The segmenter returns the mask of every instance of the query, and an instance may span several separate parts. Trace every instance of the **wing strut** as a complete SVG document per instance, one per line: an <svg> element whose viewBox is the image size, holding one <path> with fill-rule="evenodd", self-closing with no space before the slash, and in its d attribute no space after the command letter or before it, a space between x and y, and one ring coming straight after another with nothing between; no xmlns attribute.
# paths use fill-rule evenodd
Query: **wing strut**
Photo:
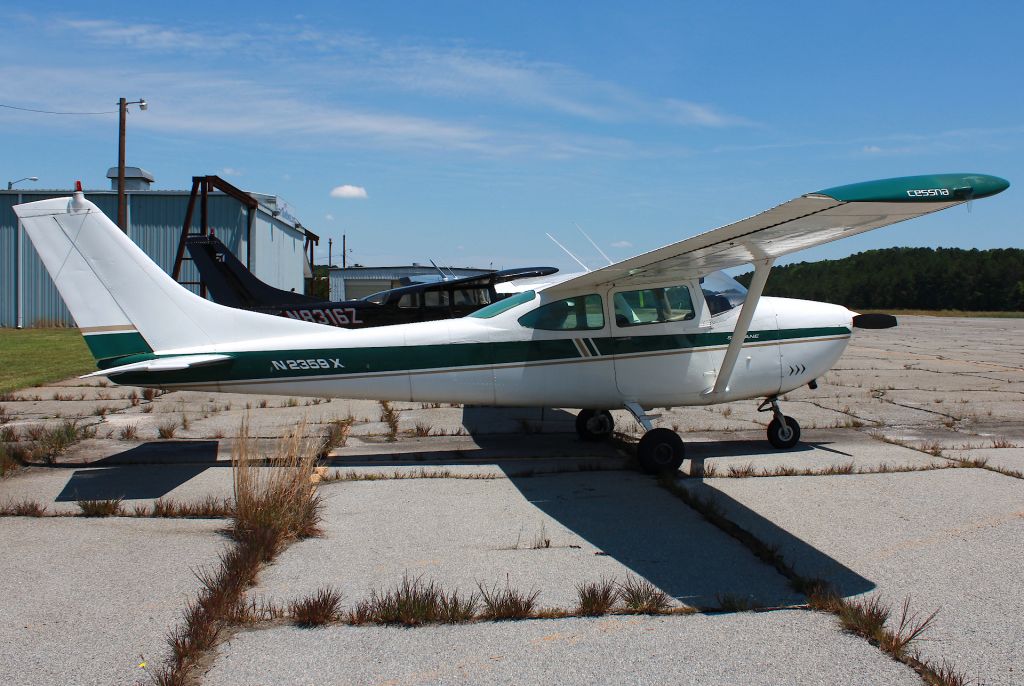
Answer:
<svg viewBox="0 0 1024 686"><path fill-rule="evenodd" d="M770 257L754 262L754 271L748 292L740 311L735 328L714 385L709 394L716 395L726 392L733 370L746 336L767 279L776 258Z"/></svg>

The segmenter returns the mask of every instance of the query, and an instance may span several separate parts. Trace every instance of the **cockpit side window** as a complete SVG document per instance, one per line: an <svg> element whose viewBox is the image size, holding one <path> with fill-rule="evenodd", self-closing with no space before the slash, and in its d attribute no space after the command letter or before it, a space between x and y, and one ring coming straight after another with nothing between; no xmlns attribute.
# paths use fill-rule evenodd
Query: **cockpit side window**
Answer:
<svg viewBox="0 0 1024 686"><path fill-rule="evenodd" d="M696 316L688 287L684 285L655 288L621 292L616 293L613 297L616 325L621 327L692 320Z"/></svg>
<svg viewBox="0 0 1024 686"><path fill-rule="evenodd" d="M543 305L519 318L518 323L527 328L557 331L598 330L604 328L603 300L598 294L582 296L560 300Z"/></svg>
<svg viewBox="0 0 1024 686"><path fill-rule="evenodd" d="M708 307L709 313L713 316L721 314L741 305L744 301L747 293L746 289L737 281L723 272L717 271L700 278L700 285Z"/></svg>

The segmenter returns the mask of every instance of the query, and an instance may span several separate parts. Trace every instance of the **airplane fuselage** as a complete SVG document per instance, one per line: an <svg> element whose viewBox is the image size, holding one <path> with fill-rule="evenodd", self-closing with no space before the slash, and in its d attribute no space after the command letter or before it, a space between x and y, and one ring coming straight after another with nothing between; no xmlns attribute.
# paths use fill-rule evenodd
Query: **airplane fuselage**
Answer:
<svg viewBox="0 0 1024 686"><path fill-rule="evenodd" d="M825 373L842 355L852 332L852 313L845 308L824 303L765 297L760 301L726 391L711 393L736 321L737 308L713 317L702 306L694 320L637 327L618 327L611 315L602 329L570 332L540 330L514 326L519 307L491 319L466 318L341 332L327 326L319 335L250 341L245 347L226 345L165 352L169 353L224 353L233 357L229 365L161 373L159 387L289 395L513 406L549 406L619 408L629 401L648 407L712 404L725 401L781 394L805 384ZM155 385L153 375L120 374L116 381L121 384Z"/></svg>

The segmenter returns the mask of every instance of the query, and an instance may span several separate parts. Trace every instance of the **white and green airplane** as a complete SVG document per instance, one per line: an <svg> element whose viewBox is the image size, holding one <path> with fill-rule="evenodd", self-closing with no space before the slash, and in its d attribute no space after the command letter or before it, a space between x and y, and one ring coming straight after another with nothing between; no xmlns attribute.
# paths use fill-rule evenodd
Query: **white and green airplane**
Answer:
<svg viewBox="0 0 1024 686"><path fill-rule="evenodd" d="M1002 178L978 174L942 174L871 181L809 193L757 215L597 270L536 286L458 319L349 330L220 306L191 293L166 274L78 189L73 196L17 205L15 211L86 339L102 375L119 384L160 388L505 406L581 407L576 429L584 439L596 440L613 432L611 409L626 408L646 430L638 446L639 459L648 471L677 470L684 456L682 439L673 430L652 427L650 408L710 404L763 397L761 408L773 412L767 437L778 449L792 447L800 438L799 424L780 412L777 396L819 379L840 358L856 325L893 325L861 317L839 305L761 296L774 261L790 253L999 193L1010 185ZM755 271L747 291L719 270L751 263Z"/></svg>

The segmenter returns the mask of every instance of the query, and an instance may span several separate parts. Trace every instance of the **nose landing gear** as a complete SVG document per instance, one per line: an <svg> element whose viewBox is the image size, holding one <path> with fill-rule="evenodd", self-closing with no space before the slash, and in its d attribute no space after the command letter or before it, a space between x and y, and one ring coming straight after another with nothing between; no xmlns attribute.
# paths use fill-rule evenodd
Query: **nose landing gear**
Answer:
<svg viewBox="0 0 1024 686"><path fill-rule="evenodd" d="M595 410L583 409L577 416L575 427L581 440L591 442L601 441L611 435L614 430L614 419L608 410Z"/></svg>
<svg viewBox="0 0 1024 686"><path fill-rule="evenodd" d="M773 396L764 400L758 408L759 412L771 411L773 415L772 421L768 424L767 435L768 440L772 446L778 449L789 449L795 446L799 441L801 432L800 427L796 420L781 413L777 397Z"/></svg>

